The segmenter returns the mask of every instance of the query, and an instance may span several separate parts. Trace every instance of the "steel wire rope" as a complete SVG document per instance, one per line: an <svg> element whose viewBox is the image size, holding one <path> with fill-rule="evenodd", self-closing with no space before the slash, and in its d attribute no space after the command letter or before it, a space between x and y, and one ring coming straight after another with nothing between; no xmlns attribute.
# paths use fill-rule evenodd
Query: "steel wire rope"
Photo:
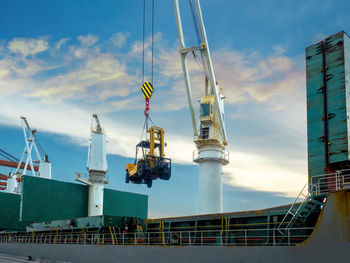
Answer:
<svg viewBox="0 0 350 263"><path fill-rule="evenodd" d="M151 68L152 72L151 77L152 85L154 85L154 21L155 23L154 19L155 15L154 17L154 0L152 0L152 37L151 42L152 40L151 47L152 49L151 53L152 63Z"/></svg>
<svg viewBox="0 0 350 263"><path fill-rule="evenodd" d="M193 0L189 0L189 3L191 11L192 17L194 24L195 29L198 42L198 45L202 44L201 43L201 38L199 32L196 16L194 10L193 4ZM203 70L206 77L208 77L207 70L205 68L204 58L202 52L200 52L201 56L200 57L202 65ZM193 53L193 54L196 61L196 55L197 54ZM199 63L198 60L197 63Z"/></svg>
<svg viewBox="0 0 350 263"><path fill-rule="evenodd" d="M198 54L197 56L196 51L193 51L192 53L195 61L196 61L200 68L200 69L207 78L208 78L208 74L205 68L204 69L204 64L199 61L198 61L197 57L198 59Z"/></svg>
<svg viewBox="0 0 350 263"><path fill-rule="evenodd" d="M142 47L142 86L144 82L144 72L145 56L145 20L146 4L146 0L144 0L143 3L143 27L142 42L143 40Z"/></svg>
<svg viewBox="0 0 350 263"><path fill-rule="evenodd" d="M142 32L142 81L141 86L143 85L144 81L144 76L145 54L145 18L146 4L146 0L143 0L143 15ZM142 130L140 138L140 142L141 142L145 128L147 119L147 115L142 129ZM136 164L138 152L138 147L136 147L135 161L135 165Z"/></svg>
<svg viewBox="0 0 350 263"><path fill-rule="evenodd" d="M142 36L142 85L143 85L145 78L145 49L146 21L146 0L144 0L143 3L143 15ZM151 38L151 82L154 86L154 26L155 18L154 11L155 9L154 0L152 0L152 17ZM148 130L148 121L151 121L152 124L155 125L153 121L149 116L149 112L145 117L145 121L142 130L140 138L140 143L142 140L145 129ZM135 162L137 161L138 148L136 149ZM142 146L143 157L145 154ZM146 133L146 140L147 138L147 131Z"/></svg>
<svg viewBox="0 0 350 263"><path fill-rule="evenodd" d="M39 150L44 156L44 158L46 154L47 155L45 151L39 142L37 138L33 135L33 138L35 142L39 149Z"/></svg>
<svg viewBox="0 0 350 263"><path fill-rule="evenodd" d="M19 161L19 159L5 151L1 149L0 150L0 155L9 160L10 161L20 162Z"/></svg>

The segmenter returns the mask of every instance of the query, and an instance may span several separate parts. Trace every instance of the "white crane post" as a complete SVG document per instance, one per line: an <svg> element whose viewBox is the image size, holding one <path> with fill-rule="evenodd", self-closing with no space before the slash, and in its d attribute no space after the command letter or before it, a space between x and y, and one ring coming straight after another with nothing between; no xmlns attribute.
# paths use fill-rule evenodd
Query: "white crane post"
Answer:
<svg viewBox="0 0 350 263"><path fill-rule="evenodd" d="M106 136L101 126L96 114L93 114L92 124L91 131L91 138L89 147L88 156L87 169L89 173L89 177L87 180L83 178L77 177L76 180L81 182L89 186L88 211L88 216L96 216L103 215L103 206L104 184L109 183L105 180L105 176L108 170L107 162L106 157ZM94 120L96 124L94 127Z"/></svg>

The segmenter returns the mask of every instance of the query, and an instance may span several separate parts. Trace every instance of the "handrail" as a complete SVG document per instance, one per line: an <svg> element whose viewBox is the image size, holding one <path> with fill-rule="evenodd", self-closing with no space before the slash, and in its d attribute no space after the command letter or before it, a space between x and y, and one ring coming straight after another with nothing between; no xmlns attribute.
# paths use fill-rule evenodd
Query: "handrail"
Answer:
<svg viewBox="0 0 350 263"><path fill-rule="evenodd" d="M225 161L228 161L229 159L229 151L225 149L222 151L216 151L219 152L219 155L215 157L213 157L213 158L217 159L215 158L221 159ZM192 157L194 162L194 160L196 160L200 159L200 156L198 148L197 150L196 148L193 152Z"/></svg>
<svg viewBox="0 0 350 263"><path fill-rule="evenodd" d="M340 170L335 173L320 175L311 177L311 183L310 181L309 190L311 195L316 195L327 194L331 191L338 191L343 189L346 184L350 184L350 169L343 169L345 170Z"/></svg>
<svg viewBox="0 0 350 263"><path fill-rule="evenodd" d="M140 245L151 246L156 245L167 246L171 245L178 246L208 246L206 245L228 246L293 246L305 240L312 232L314 228L310 227L292 228L288 229L288 235L284 242L279 242L284 240L284 236L280 234L277 228L263 229L216 230L194 231L162 232L144 232L122 233L82 233L78 234L66 233L55 234L27 233L13 235L11 234L0 234L0 243L14 243L49 244L75 244L98 245Z"/></svg>

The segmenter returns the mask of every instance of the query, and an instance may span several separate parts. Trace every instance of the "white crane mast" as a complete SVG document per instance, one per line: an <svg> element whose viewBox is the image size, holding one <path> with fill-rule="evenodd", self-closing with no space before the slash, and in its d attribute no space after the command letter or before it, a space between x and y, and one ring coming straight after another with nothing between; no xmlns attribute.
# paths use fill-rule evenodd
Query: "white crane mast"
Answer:
<svg viewBox="0 0 350 263"><path fill-rule="evenodd" d="M81 178L78 173L76 180L81 182L89 186L88 209L88 216L98 216L103 214L103 206L104 184L108 183L105 179L106 174L108 170L106 155L106 136L101 126L97 115L93 114L91 129L91 136L88 154L87 169L89 173L89 179Z"/></svg>
<svg viewBox="0 0 350 263"><path fill-rule="evenodd" d="M200 168L200 187L199 196L200 202L200 213L204 214L211 213L218 213L222 212L222 166L229 163L228 152L224 149L227 144L227 139L224 118L224 97L220 92L216 79L213 67L199 0L194 0L195 6L195 11L194 18L198 19L201 41L198 46L190 47L186 47L184 39L180 10L178 0L173 0L176 21L179 41L179 49L186 86L188 101L192 122L194 139L197 149L194 153L194 157L193 161L199 164ZM191 53L195 54L196 50L200 52L203 59L203 67L206 72L206 76L209 86L205 88L205 95L201 97L200 103L199 124L199 133L197 127L197 122L192 99L191 85L189 72L187 62L187 55Z"/></svg>

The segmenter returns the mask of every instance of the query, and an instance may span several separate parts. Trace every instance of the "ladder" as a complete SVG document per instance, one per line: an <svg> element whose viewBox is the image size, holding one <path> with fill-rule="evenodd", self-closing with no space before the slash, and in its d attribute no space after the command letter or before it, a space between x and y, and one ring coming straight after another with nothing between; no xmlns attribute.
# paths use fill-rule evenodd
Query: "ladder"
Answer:
<svg viewBox="0 0 350 263"><path fill-rule="evenodd" d="M323 206L326 195L327 194L311 195L306 187L309 184L306 184L302 189L297 197L289 209L277 228L277 229L283 237L288 233L288 230L297 225L301 225L305 224L307 219L313 211L314 212L318 208ZM301 198L302 202L298 202Z"/></svg>

